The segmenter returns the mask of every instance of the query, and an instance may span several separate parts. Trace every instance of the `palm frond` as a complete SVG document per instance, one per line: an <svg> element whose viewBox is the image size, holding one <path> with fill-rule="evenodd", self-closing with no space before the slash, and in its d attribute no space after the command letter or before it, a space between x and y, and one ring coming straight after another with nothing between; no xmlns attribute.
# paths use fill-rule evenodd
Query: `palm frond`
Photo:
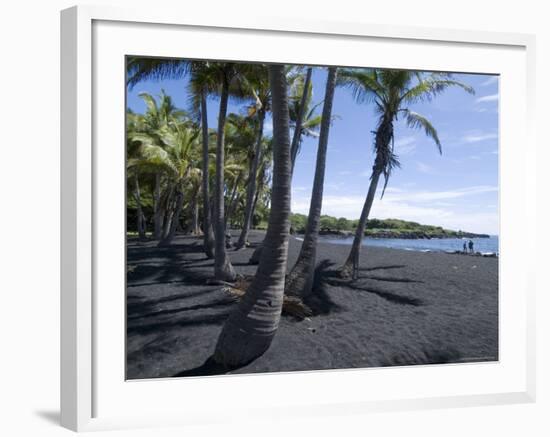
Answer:
<svg viewBox="0 0 550 437"><path fill-rule="evenodd" d="M385 101L387 100L386 89L378 80L376 70L370 69L342 69L339 73L336 85L349 89L358 104L369 103L376 100Z"/></svg>
<svg viewBox="0 0 550 437"><path fill-rule="evenodd" d="M177 79L182 77L189 72L191 66L190 62L180 59L171 59L167 58L163 59L142 57L128 57L127 62L127 86L131 89L140 82L147 80Z"/></svg>
<svg viewBox="0 0 550 437"><path fill-rule="evenodd" d="M434 140L440 154L442 154L442 148L440 140L437 131L427 118L417 113L407 109L404 110L407 127L408 126L414 129L423 129L426 135Z"/></svg>

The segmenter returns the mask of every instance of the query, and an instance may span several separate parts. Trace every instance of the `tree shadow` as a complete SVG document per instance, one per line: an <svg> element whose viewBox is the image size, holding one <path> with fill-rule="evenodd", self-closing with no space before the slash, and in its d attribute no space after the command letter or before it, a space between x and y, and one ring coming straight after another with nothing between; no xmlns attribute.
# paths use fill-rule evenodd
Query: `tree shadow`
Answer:
<svg viewBox="0 0 550 437"><path fill-rule="evenodd" d="M364 268L360 268L357 270L364 271L369 271L382 270L397 269L407 267L404 265L388 265L386 266L379 266Z"/></svg>
<svg viewBox="0 0 550 437"><path fill-rule="evenodd" d="M212 293L218 289L216 286L211 288L203 289L195 291L175 294L157 298L149 298L149 296L145 296L127 295L127 310L128 314L136 312L145 312L156 305L181 300L192 298ZM152 284L145 284L148 285L157 285L154 283Z"/></svg>
<svg viewBox="0 0 550 437"><path fill-rule="evenodd" d="M406 278L389 277L371 276L361 276L358 278L363 279L367 279L385 282L407 283L425 283L422 281L414 280Z"/></svg>
<svg viewBox="0 0 550 437"><path fill-rule="evenodd" d="M127 287L164 284L181 283L187 285L205 285L211 277L208 272L204 271L191 270L190 268L183 269L183 266L190 266L192 262L181 261L176 263L175 262L162 264L162 262L158 264L138 264L133 271L127 274Z"/></svg>
<svg viewBox="0 0 550 437"><path fill-rule="evenodd" d="M391 292L370 287L361 287L354 284L353 280L332 279L327 282L330 284L336 286L346 287L355 290L368 292L376 295L392 303L403 305L420 306L424 305L423 301L417 298L401 295Z"/></svg>
<svg viewBox="0 0 550 437"><path fill-rule="evenodd" d="M225 301L222 300L217 302L210 302L206 304L199 304L186 307L181 307L148 312L149 313L141 313L128 316L128 320L140 319L154 317L160 317L168 315L185 313L185 312L204 309L211 309L226 306L234 302L233 300L229 300Z"/></svg>
<svg viewBox="0 0 550 437"><path fill-rule="evenodd" d="M433 364L444 364L461 362L462 354L454 348L448 347L437 349L433 347L422 347L420 350L413 354L395 354L381 362L380 365L384 367L393 366L403 366Z"/></svg>
<svg viewBox="0 0 550 437"><path fill-rule="evenodd" d="M314 280L312 288L312 293L305 298L304 302L312 311L314 315L325 315L342 309L342 307L334 302L329 295L329 286L328 288L330 278L336 277L337 273L336 271L330 269L335 263L328 259L324 259L318 263L315 269L314 276Z"/></svg>
<svg viewBox="0 0 550 437"><path fill-rule="evenodd" d="M236 366L229 367L218 363L214 361L212 355L202 364L194 368L182 371L176 374L172 375L172 377L181 377L212 376L226 374L239 369L245 367L259 358L258 357L246 363Z"/></svg>
<svg viewBox="0 0 550 437"><path fill-rule="evenodd" d="M206 376L210 376L226 374L230 371L236 369L230 369L225 366L221 365L213 360L211 356L202 364L194 368L182 371L171 376L174 377L189 377Z"/></svg>

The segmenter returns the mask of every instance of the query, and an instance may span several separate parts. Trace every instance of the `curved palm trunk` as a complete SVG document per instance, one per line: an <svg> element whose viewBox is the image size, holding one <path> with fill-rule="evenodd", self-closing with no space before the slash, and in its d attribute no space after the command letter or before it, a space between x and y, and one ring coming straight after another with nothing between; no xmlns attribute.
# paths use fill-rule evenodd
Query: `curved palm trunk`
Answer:
<svg viewBox="0 0 550 437"><path fill-rule="evenodd" d="M255 148L249 178L249 183L247 187L247 193L245 211L243 226L241 232L238 242L236 246L236 250L243 248L246 244L251 223L252 218L254 198L256 190L256 180L259 161L260 159L261 147L263 136L263 128L265 116L265 112L261 109L258 115L259 115L259 125Z"/></svg>
<svg viewBox="0 0 550 437"><path fill-rule="evenodd" d="M383 154L387 151L393 137L393 118L392 114L386 114L381 118L381 122L377 129L375 139L375 149L377 153L373 168L368 192L356 231L350 254L341 269L341 275L345 277L351 277L357 280L359 259L362 244L367 222L373 202L380 176L388 166L388 157Z"/></svg>
<svg viewBox="0 0 550 437"><path fill-rule="evenodd" d="M218 130L216 150L216 172L215 189L216 211L215 234L215 254L214 273L215 279L225 281L233 281L236 276L226 251L225 240L224 200L224 151L225 123L227 110L229 85L227 78L224 78L220 100L220 106L218 122Z"/></svg>
<svg viewBox="0 0 550 437"><path fill-rule="evenodd" d="M161 196L161 178L159 172L155 176L155 186L153 198L154 202L154 239L159 240L162 235L162 209L160 204Z"/></svg>
<svg viewBox="0 0 550 437"><path fill-rule="evenodd" d="M134 197L136 201L137 224L137 228L138 234L140 239L145 239L146 235L144 221L144 215L142 210L141 201L141 195L140 191L139 178L137 172L134 174L135 188Z"/></svg>
<svg viewBox="0 0 550 437"><path fill-rule="evenodd" d="M206 97L204 90L201 90L201 117L202 139L202 184L203 206L203 217L204 249L206 256L210 259L214 257L214 239L211 218L211 212L209 192L209 146Z"/></svg>
<svg viewBox="0 0 550 437"><path fill-rule="evenodd" d="M286 79L283 65L274 65L269 67L269 73L273 104L274 150L272 205L266 237L264 241L265 249L255 276L249 288L234 312L228 317L218 340L212 360L226 368L238 367L252 361L264 353L269 347L278 327L282 308L290 222L290 154L289 123Z"/></svg>
<svg viewBox="0 0 550 437"><path fill-rule="evenodd" d="M304 90L301 98L299 111L295 125L291 148L291 173L293 173L299 145L301 137L301 133L303 120L305 114L305 110L312 73L312 68L308 67L306 74L306 78L304 84Z"/></svg>
<svg viewBox="0 0 550 437"><path fill-rule="evenodd" d="M336 81L337 71L336 67L330 67L328 73L322 117L316 163L316 167L309 212L305 234L300 253L295 265L289 275L285 287L285 293L291 295L305 297L311 293L313 283L316 257L316 251L319 232L322 204L328 140L331 120L332 106Z"/></svg>
<svg viewBox="0 0 550 437"><path fill-rule="evenodd" d="M357 272L360 252L367 222L373 202L381 172L375 164L371 177L368 193L361 214L350 253L341 270L342 277L353 277L353 279L357 279Z"/></svg>

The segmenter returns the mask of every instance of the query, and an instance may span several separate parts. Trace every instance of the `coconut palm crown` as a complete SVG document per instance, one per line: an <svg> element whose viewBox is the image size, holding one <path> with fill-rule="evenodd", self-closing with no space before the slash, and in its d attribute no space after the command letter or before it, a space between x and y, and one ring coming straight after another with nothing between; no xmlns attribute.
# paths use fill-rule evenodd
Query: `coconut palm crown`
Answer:
<svg viewBox="0 0 550 437"><path fill-rule="evenodd" d="M340 72L338 81L339 85L350 90L357 103L362 104L373 103L378 117L377 126L374 135L373 151L375 156L367 197L361 215L350 254L342 269L343 276L350 276L352 267L355 276L362 239L380 176L384 176L383 196L393 170L400 166L399 160L394 148L394 124L401 116L408 127L415 129L422 129L426 135L434 141L440 154L442 151L442 146L436 129L427 118L412 110L411 106L417 103L431 100L446 90L451 87L458 87L469 93L474 94L473 88L454 79L451 73L425 73L405 70L379 69L345 69Z"/></svg>

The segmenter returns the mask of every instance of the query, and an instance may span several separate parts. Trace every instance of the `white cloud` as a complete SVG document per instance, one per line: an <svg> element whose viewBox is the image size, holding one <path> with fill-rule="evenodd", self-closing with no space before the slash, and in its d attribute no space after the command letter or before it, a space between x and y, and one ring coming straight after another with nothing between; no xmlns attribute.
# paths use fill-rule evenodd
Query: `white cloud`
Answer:
<svg viewBox="0 0 550 437"><path fill-rule="evenodd" d="M469 196L498 191L498 186L482 185L480 186L476 186L460 188L452 190L436 191L406 191L400 190L398 194L390 194L391 192L387 190L389 199L394 202L403 202L407 201L412 202L430 202L438 200L446 200L459 198Z"/></svg>
<svg viewBox="0 0 550 437"><path fill-rule="evenodd" d="M480 84L482 86L488 86L490 85L498 82L498 76L492 76Z"/></svg>
<svg viewBox="0 0 550 437"><path fill-rule="evenodd" d="M348 170L342 170L344 171L339 171L338 174L341 175L350 175L352 172Z"/></svg>
<svg viewBox="0 0 550 437"><path fill-rule="evenodd" d="M417 161L416 164L417 170L423 173L430 174L434 172L434 171L433 167L429 166L429 165L422 162Z"/></svg>
<svg viewBox="0 0 550 437"><path fill-rule="evenodd" d="M497 94L493 94L480 97L476 99L476 103L482 103L489 102L498 101L498 92Z"/></svg>
<svg viewBox="0 0 550 437"><path fill-rule="evenodd" d="M416 148L416 138L413 136L406 137L400 138L395 141L395 147L397 155L407 155L413 153Z"/></svg>
<svg viewBox="0 0 550 437"><path fill-rule="evenodd" d="M496 186L473 186L441 191L407 191L397 188L388 187L384 199L380 199L380 189L374 202L371 217L382 218L396 218L415 221L426 224L437 225L456 230L461 229L475 232L498 233L498 212L474 212L454 207L450 200L499 191ZM366 195L325 195L323 201L323 208L322 213L338 217L346 217L351 220L359 217ZM308 214L310 200L309 197L293 197L292 211Z"/></svg>
<svg viewBox="0 0 550 437"><path fill-rule="evenodd" d="M497 139L499 134L495 133L486 133L480 132L482 133L473 133L465 135L461 140L467 143L473 143L484 142L482 141Z"/></svg>

